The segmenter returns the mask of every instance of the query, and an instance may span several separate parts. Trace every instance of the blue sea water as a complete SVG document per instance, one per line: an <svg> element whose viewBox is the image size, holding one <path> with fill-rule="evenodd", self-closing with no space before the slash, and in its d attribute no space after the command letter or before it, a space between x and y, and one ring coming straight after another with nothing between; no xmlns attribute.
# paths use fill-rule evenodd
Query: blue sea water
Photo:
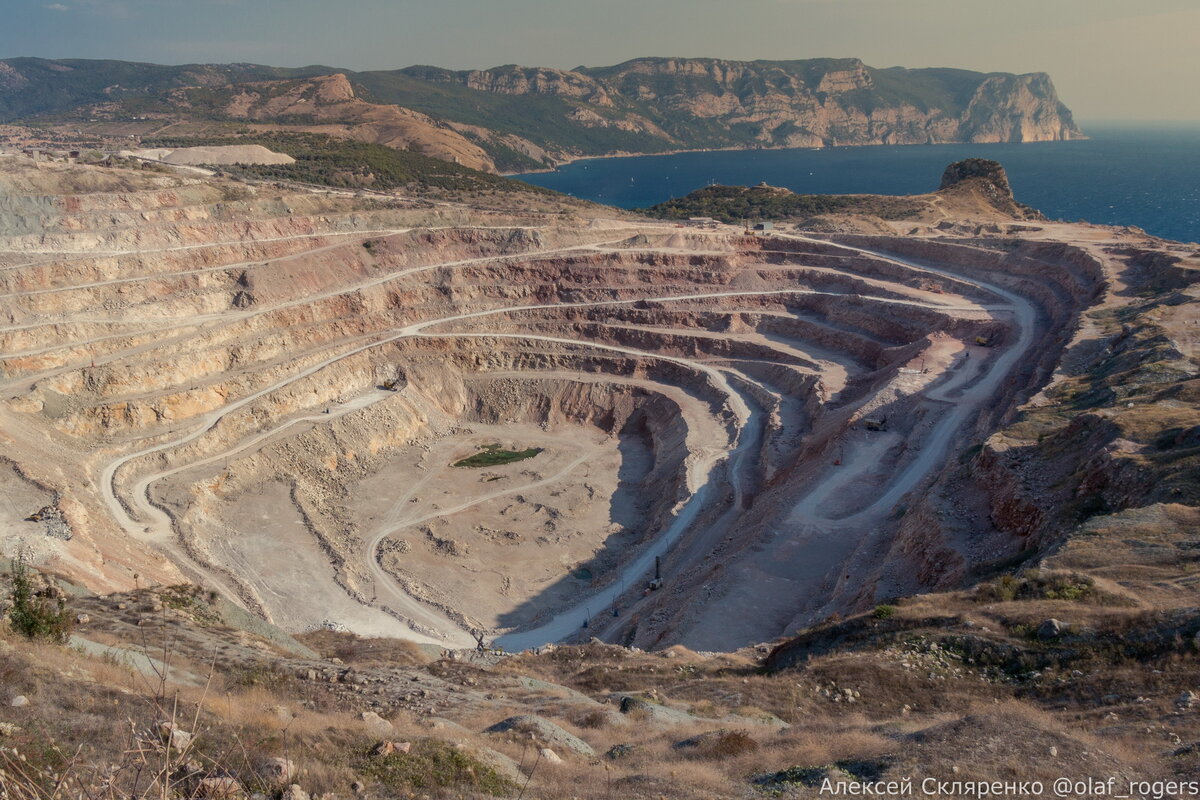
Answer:
<svg viewBox="0 0 1200 800"><path fill-rule="evenodd" d="M1005 166L1017 198L1055 219L1138 226L1157 236L1184 241L1200 241L1200 124L1114 124L1094 123L1081 125L1091 139L1072 142L845 147L812 150L708 151L659 156L594 159L573 162L553 172L514 176L525 181L579 197L625 208L646 207L710 184L753 185L763 181L801 193L871 193L896 195L922 193L936 189L943 169L951 162L972 156L997 160Z"/></svg>

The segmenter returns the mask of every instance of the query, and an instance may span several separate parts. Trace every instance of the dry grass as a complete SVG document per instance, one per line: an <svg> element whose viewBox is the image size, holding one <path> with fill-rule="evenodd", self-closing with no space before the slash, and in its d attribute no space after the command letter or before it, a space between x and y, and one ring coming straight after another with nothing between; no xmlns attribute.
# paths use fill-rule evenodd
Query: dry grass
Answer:
<svg viewBox="0 0 1200 800"><path fill-rule="evenodd" d="M296 778L313 791L346 793L356 776L344 754L367 747L373 740L361 721L347 712L321 712L298 707L296 695L281 694L275 686L240 684L240 676L214 674L204 687L175 684L169 674L144 674L111 659L91 657L60 646L28 642L6 635L0 639L0 674L5 689L0 720L16 726L11 734L0 738L0 767L5 769L3 792L17 800L105 800L118 797L190 798L212 790L203 783L206 778L228 776L248 790L271 790L260 769L266 759L283 758L296 764ZM9 710L7 700L19 693L30 699L22 710ZM159 730L164 722L185 733L187 738L172 740ZM148 653L155 658L163 653L152 646ZM168 646L166 661L175 660Z"/></svg>
<svg viewBox="0 0 1200 800"><path fill-rule="evenodd" d="M476 733L504 716L501 711L456 710L453 718L470 730L442 733L468 749L456 752L408 714L392 715L397 740L424 742L420 763L428 762L446 785L432 786L401 765L376 763L365 754L375 740L352 709L326 711L307 707L271 684L220 683L207 695L198 687L171 689L172 702L197 717L195 754L210 772L220 762L246 786L256 786L255 765L266 757L284 756L298 764L298 780L308 792L346 795L353 780L364 780L387 796L455 797L520 791L473 766L472 748L491 748L536 771L523 796L534 798L745 797L753 777L839 764L871 775L938 774L956 764L971 764L973 778L1033 778L1062 765L1030 766L1030 760L1054 747L1067 765L1088 766L1084 753L1102 754L1118 773L1145 774L1146 741L1132 729L1097 737L1086 730L1108 724L1098 715L1085 724L1020 698L1010 689L966 677L934 682L900 668L886 656L855 653L828 655L812 662L803 674L763 675L718 666L709 676L701 668L658 692L675 705L686 702L716 718L675 725L633 720L609 707L582 710L562 702L552 721L589 742L601 756L594 760L561 751L562 765L540 760L529 743ZM114 664L70 654L49 646L14 643L0 660L0 677L12 677L46 714L115 744L128 741L127 720L148 725L145 680ZM59 754L45 760L44 768L59 772L74 754L66 729L38 733L58 739ZM748 723L767 714L791 717L795 724L781 731L766 725L730 724L728 709L740 710ZM669 660L652 654L620 659L625 671L644 677ZM816 690L831 683L863 693L855 705L835 704ZM1191 661L1163 671L1162 690L1173 691L1176 680L1195 674ZM1124 675L1123 693L1145 691L1147 677L1130 668ZM616 744L633 744L632 752L615 760L602 755ZM1171 712L1166 700L1154 709L1138 706L1148 717ZM70 716L91 709L90 728ZM906 717L898 708L905 701L919 709ZM60 668L73 678L49 684ZM57 655L59 667L38 669ZM118 747L108 749L108 758L121 758ZM27 800L51 800L46 795L30 794ZM679 743L694 737L699 742L690 748ZM179 784L185 796L194 783Z"/></svg>
<svg viewBox="0 0 1200 800"><path fill-rule="evenodd" d="M391 680L443 681L455 689L437 711L462 727L430 724L417 713L377 706L396 728L387 738L421 744L421 758L445 785L431 786L401 764L379 765L368 754L378 739L358 715L373 696L358 686L295 679L296 664L260 644L230 643L207 691L193 685L156 688L155 681L112 662L8 637L0 647L0 678L6 691L30 696L29 711L17 712L0 701L0 720L22 726L16 737L0 737L0 745L38 755L39 781L68 770L95 780L95 771L158 745L145 735L163 715L166 702L197 736L190 752L202 769L179 778L174 796L187 797L201 776L227 771L248 789L264 787L257 767L265 758L286 757L297 765L296 781L310 792L347 797L354 780L366 782L365 796L473 797L491 790L520 794L525 779L476 782L493 751L534 772L523 798L745 798L758 778L817 774L826 769L864 776L932 775L966 764L973 778L1035 778L1054 770L1086 770L1100 757L1119 774L1146 776L1200 762L1200 755L1166 758L1179 744L1200 740L1200 720L1179 713L1174 701L1182 690L1197 688L1196 654L1189 644L1153 639L1176 623L1160 610L1083 602L1113 585L1126 589L1139 568L1159 582L1186 581L1190 568L1176 554L1193 538L1188 509L1127 520L1120 533L1143 561L1120 582L1091 575L1107 554L1086 538L1063 549L1041 573L1019 576L1018 591L981 600L974 590L903 600L886 619L867 613L818 629L809 659L769 675L750 652L705 659L678 647L667 655L592 644L518 656L491 668L450 661L429 662L424 652L403 644L324 634L307 637L309 645L363 674L406 664ZM516 713L538 713L589 743L599 755L591 759L556 747L561 765L538 757L540 742L480 732ZM172 661L172 625L101 625L99 619L88 634L120 644L129 631ZM691 712L692 720L666 723L647 713L620 714L613 694L649 694L668 707ZM1016 673L971 663L962 643L972 641L1035 659ZM1066 644L1041 642L1031 632L1050 615L1088 633ZM176 661L193 673L205 669L202 652ZM1169 535L1158 524L1164 516L1176 521ZM535 685L517 676L537 677L556 685ZM69 766L78 746L83 765ZM1044 764L1052 747L1059 763ZM31 793L18 800L53 800Z"/></svg>
<svg viewBox="0 0 1200 800"><path fill-rule="evenodd" d="M1147 775L1146 766L1125 760L1103 740L1078 731L1054 716L1024 703L1008 701L972 708L966 714L927 727L905 738L904 746L897 754L896 768L919 770L921 774L945 777L953 777L956 768L969 768L972 780L1042 780L1048 784L1061 775L1089 775L1102 770L1104 775L1124 776Z"/></svg>
<svg viewBox="0 0 1200 800"><path fill-rule="evenodd" d="M1151 403L1140 403L1114 414L1112 418L1120 429L1123 437L1142 444L1152 444L1157 442L1166 430L1181 430L1200 425L1200 410L1191 407L1177 408Z"/></svg>
<svg viewBox="0 0 1200 800"><path fill-rule="evenodd" d="M349 664L361 667L378 666L419 666L431 663L435 659L415 643L403 640L359 637L351 633L319 630L296 637L326 658L337 658Z"/></svg>

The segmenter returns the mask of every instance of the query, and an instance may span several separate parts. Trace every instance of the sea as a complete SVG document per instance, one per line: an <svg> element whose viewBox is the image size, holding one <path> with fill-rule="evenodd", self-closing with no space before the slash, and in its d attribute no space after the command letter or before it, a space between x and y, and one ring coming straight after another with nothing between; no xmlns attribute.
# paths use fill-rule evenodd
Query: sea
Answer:
<svg viewBox="0 0 1200 800"><path fill-rule="evenodd" d="M691 152L657 156L618 157L575 161L554 171L513 176L530 183L589 200L625 208L644 208L711 184L754 185L763 182L802 193L869 193L895 195L924 193L937 189L943 169L950 163L969 157L989 158L1003 163L1017 199L1042 211L1051 219L1137 226L1158 237L1188 242L1200 242L1200 123L1093 123L1080 124L1089 139L1067 142L839 147L808 149Z"/></svg>

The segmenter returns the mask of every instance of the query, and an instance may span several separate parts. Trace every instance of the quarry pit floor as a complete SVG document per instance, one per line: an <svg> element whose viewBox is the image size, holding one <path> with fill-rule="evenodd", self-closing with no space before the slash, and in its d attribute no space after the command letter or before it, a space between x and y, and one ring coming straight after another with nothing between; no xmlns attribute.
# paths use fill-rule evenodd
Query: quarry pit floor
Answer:
<svg viewBox="0 0 1200 800"><path fill-rule="evenodd" d="M921 236L745 235L731 225L708 231L597 214L586 223L528 211L482 214L453 206L391 208L294 190L248 198L236 225L219 216L204 180L188 179L170 189L133 185L116 194L143 219L85 207L37 242L13 236L0 256L4 362L0 421L13 468L1 477L25 503L51 503L75 535L47 545L35 523L18 522L16 534L39 544L39 555L93 585L192 580L213 588L287 630L342 629L460 647L479 633L512 650L580 636L727 651L914 587L915 560L897 560L912 508L929 515L954 505L930 491L1013 403L1032 394L1033 367L1070 328L1073 299L1029 255L1013 275L991 267L1006 251L969 238L955 243L930 226ZM948 524L939 534L943 547L966 564L994 555L985 535ZM542 451L527 460L479 469L453 463L492 445ZM1045 225L1033 242L1068 239L1093 250L1098 229ZM662 590L646 591L657 558L668 567Z"/></svg>

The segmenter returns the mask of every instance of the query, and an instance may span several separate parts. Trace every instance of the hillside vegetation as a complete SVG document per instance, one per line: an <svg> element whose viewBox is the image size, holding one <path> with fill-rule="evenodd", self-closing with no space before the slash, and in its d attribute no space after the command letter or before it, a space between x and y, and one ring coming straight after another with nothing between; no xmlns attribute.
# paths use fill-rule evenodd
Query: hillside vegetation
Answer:
<svg viewBox="0 0 1200 800"><path fill-rule="evenodd" d="M320 66L290 69L245 64L165 66L114 61L15 59L0 62L0 123L18 120L67 123L104 123L128 136L128 122L144 122L143 133L160 129L165 121L251 119L259 123L298 126L341 124L340 134L502 172L540 168L583 156L712 148L808 147L843 145L1063 140L1082 136L1046 74L982 73L950 69L875 69L854 58L783 61L732 61L716 59L643 58L608 67L562 70L511 65L485 70L455 71L429 66L359 72ZM333 94L312 89L338 85Z"/></svg>
<svg viewBox="0 0 1200 800"><path fill-rule="evenodd" d="M728 223L737 223L745 221L802 218L831 213L857 213L874 215L887 220L904 219L922 211L926 207L923 203L907 198L870 195L803 195L775 187L747 187L715 185L699 189L681 198L672 199L642 211L650 216L666 219L684 219L707 216Z"/></svg>
<svg viewBox="0 0 1200 800"><path fill-rule="evenodd" d="M295 164L225 165L224 170L234 174L346 188L368 188L382 190L405 188L423 189L428 188L469 191L486 190L551 195L556 193L523 182L490 174L417 153L397 150L377 144L349 141L320 134L292 133L274 133L229 137L179 138L158 138L145 140L148 147L220 146L257 144L296 158Z"/></svg>

